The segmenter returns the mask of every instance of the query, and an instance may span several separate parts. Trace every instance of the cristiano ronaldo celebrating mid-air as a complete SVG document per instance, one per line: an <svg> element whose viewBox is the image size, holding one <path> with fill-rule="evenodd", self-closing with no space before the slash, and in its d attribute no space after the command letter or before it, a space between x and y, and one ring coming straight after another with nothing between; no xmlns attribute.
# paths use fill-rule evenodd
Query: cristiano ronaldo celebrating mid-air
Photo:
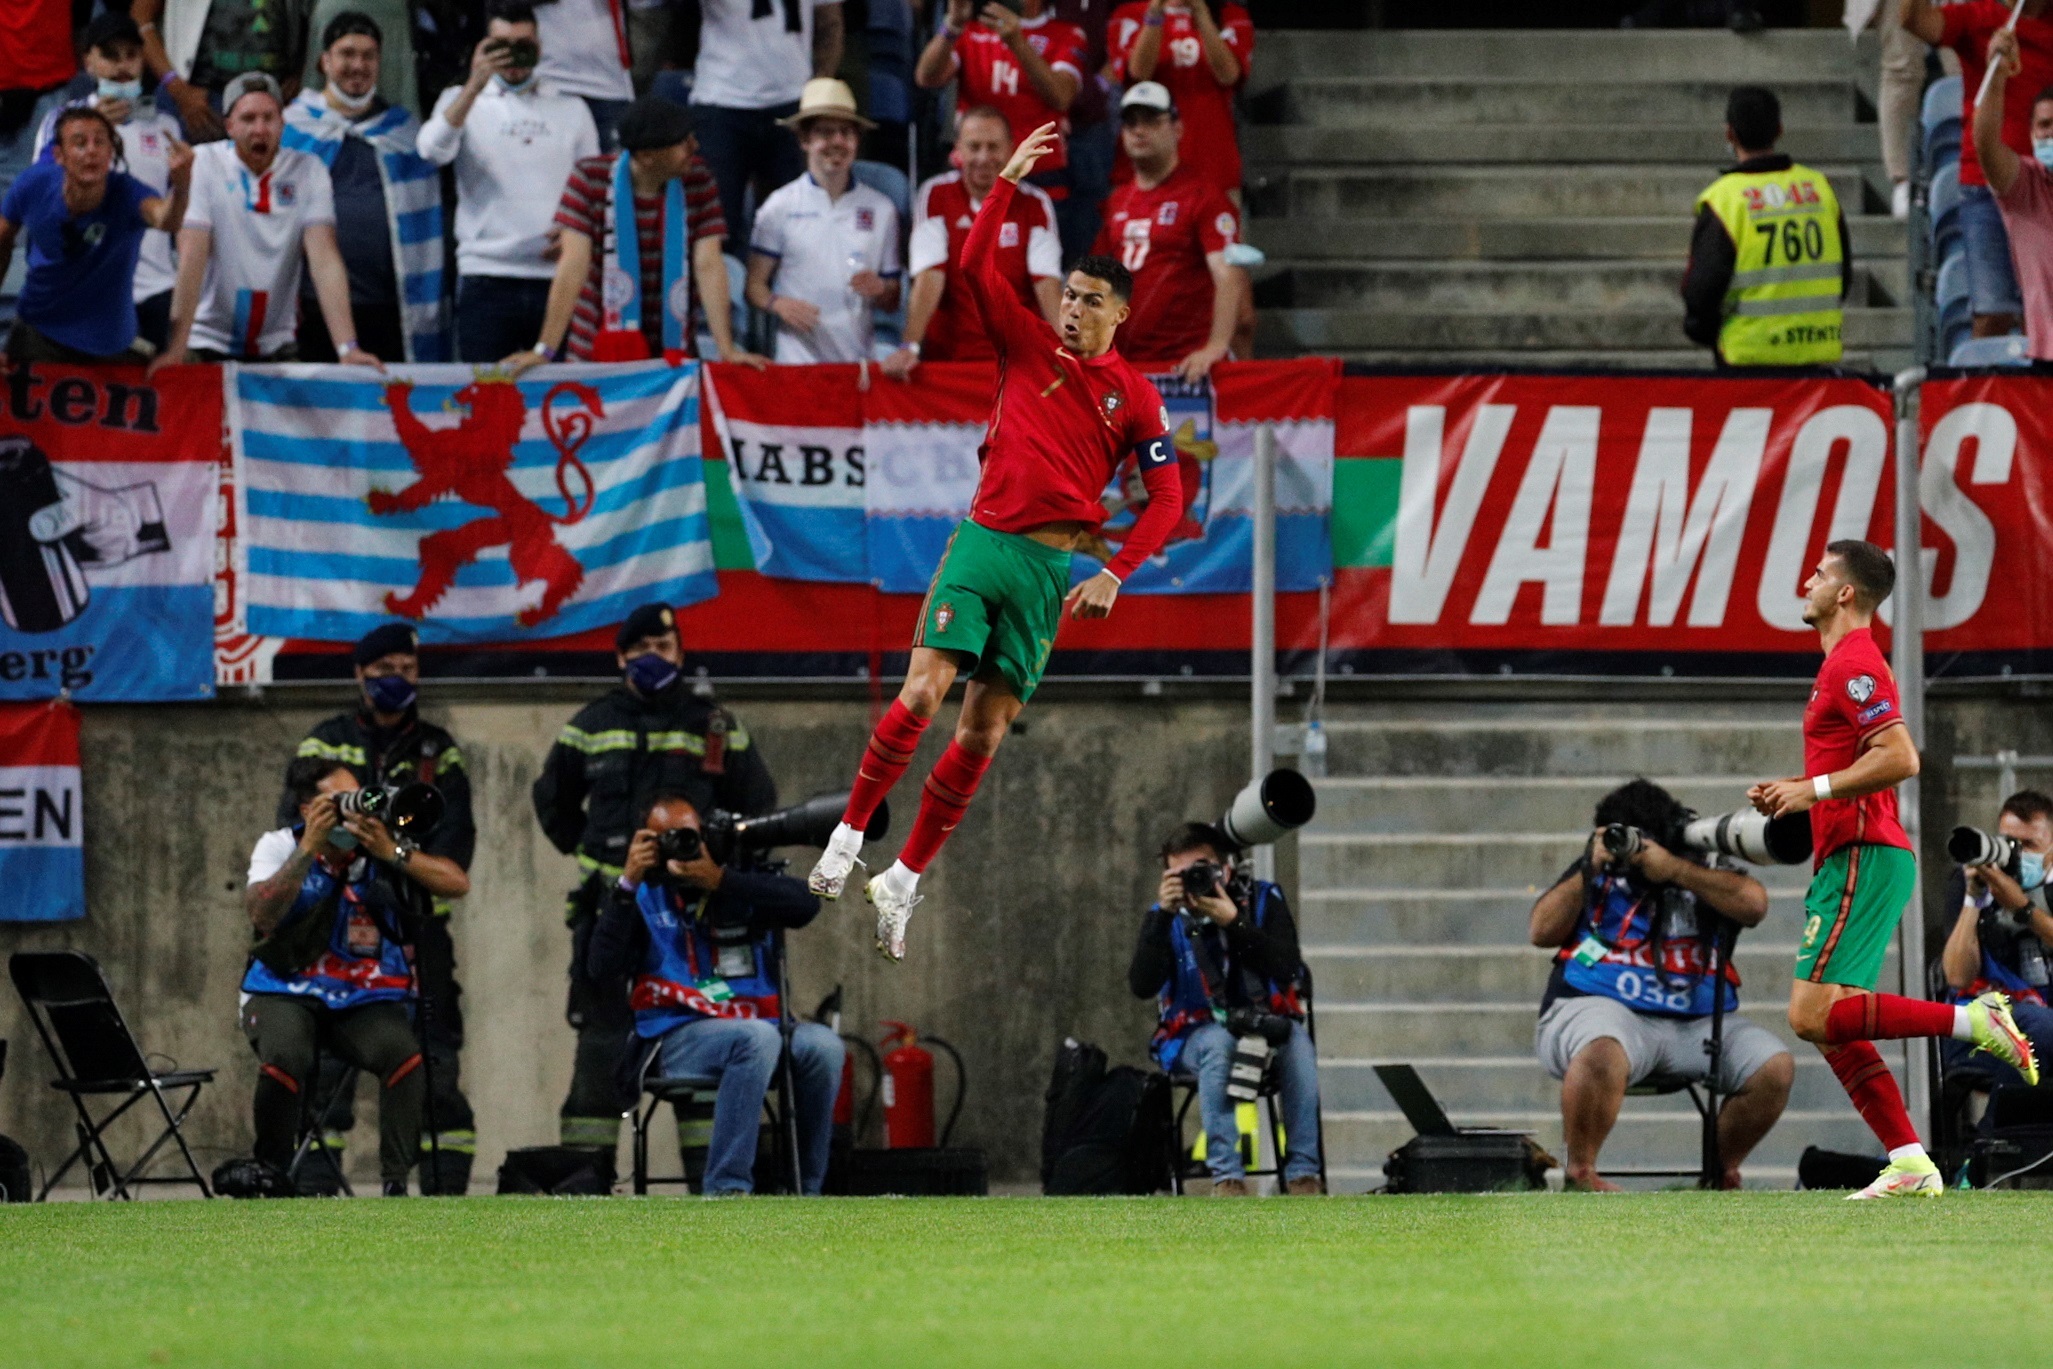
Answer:
<svg viewBox="0 0 2053 1369"><path fill-rule="evenodd" d="M2003 994L1990 992L1960 1006L1874 992L1890 940L1916 890L1916 867L1908 838L1898 819L1894 786L1918 773L1919 757L1902 713L1893 676L1871 633L1872 617L1894 587L1895 570L1887 554L1865 541L1832 541L1806 585L1805 621L1817 629L1826 654L1802 722L1807 776L1757 784L1748 793L1756 809L1772 818L1809 811L1816 869L1808 892L1788 1021L1799 1036L1817 1045L1864 1119L1887 1149L1890 1162L1873 1183L1851 1196L1861 1199L1940 1195L1944 1186L1938 1170L1922 1148L1893 1076L1873 1040L1948 1036L1990 1053L2036 1084L2039 1073L2030 1043L2013 1020Z"/></svg>
<svg viewBox="0 0 2053 1369"><path fill-rule="evenodd" d="M890 959L902 959L918 879L964 813L1003 738L1044 671L1065 608L1078 619L1107 616L1127 575L1158 549L1183 513L1181 488L1165 407L1152 384L1113 349L1115 330L1128 316L1131 274L1112 257L1085 256L1064 282L1058 332L1022 302L997 267L997 242L1019 182L1057 142L1055 125L1048 123L1019 145L977 214L962 253L961 276L998 356L998 392L979 454L981 470L969 517L957 526L923 603L903 689L868 741L844 816L808 881L816 896L838 897L858 856L870 816L911 762L924 730L960 672L970 675L955 735L927 778L920 808L897 860L865 886L877 914L877 945ZM1130 451L1135 455L1150 500L1120 550L1099 572L1067 593L1073 552L1095 533L1106 514L1099 497Z"/></svg>

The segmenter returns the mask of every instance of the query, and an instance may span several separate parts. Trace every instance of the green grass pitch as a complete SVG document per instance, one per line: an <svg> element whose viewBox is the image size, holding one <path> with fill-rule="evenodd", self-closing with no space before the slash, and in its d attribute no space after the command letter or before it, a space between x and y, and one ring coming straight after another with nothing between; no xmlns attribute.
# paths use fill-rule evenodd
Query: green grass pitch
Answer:
<svg viewBox="0 0 2053 1369"><path fill-rule="evenodd" d="M1949 1194L1937 1201L1847 1204L1837 1194L1635 1195L1547 1195L1309 1200L446 1200L11 1206L0 1209L0 1365L182 1365L466 1369L486 1365L983 1366L1328 1365L1935 1366L2004 1362L2001 1344L2031 1344L2043 1299L2025 1246L2053 1212L2048 1194Z"/></svg>

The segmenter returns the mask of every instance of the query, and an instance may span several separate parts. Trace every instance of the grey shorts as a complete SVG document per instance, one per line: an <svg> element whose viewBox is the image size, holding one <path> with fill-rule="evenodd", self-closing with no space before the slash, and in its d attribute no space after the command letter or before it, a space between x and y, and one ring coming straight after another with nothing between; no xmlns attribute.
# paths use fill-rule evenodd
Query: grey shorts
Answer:
<svg viewBox="0 0 2053 1369"><path fill-rule="evenodd" d="M1558 998L1538 1020L1535 1049L1540 1062L1555 1079L1563 1078L1572 1059L1591 1042L1606 1037L1619 1041L1629 1061L1629 1088L1659 1073L1699 1081L1706 1075L1707 1057L1703 1049L1710 1035L1710 1018L1677 1018L1638 1013L1612 998L1597 996ZM1737 1093L1759 1068L1788 1049L1770 1031L1734 1014L1727 1014L1723 1023L1720 1093Z"/></svg>

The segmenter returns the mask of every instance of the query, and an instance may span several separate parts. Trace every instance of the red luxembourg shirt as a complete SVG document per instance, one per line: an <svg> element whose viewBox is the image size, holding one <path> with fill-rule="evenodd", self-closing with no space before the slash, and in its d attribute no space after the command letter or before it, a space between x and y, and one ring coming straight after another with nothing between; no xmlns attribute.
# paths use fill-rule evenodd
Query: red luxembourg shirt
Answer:
<svg viewBox="0 0 2053 1369"><path fill-rule="evenodd" d="M1181 6L1165 9L1158 59L1152 79L1168 88L1176 103L1184 131L1179 157L1222 191L1239 190L1243 178L1233 107L1235 92L1246 81L1256 33L1247 9L1237 3L1214 7L1221 39L1240 61L1240 79L1232 86L1221 85L1210 70L1190 9ZM1144 31L1148 0L1134 0L1115 9L1108 25L1107 49L1118 83L1134 83L1127 64ZM1130 180L1133 173L1122 148L1115 163L1114 184Z"/></svg>
<svg viewBox="0 0 2053 1369"><path fill-rule="evenodd" d="M1206 255L1223 250L1238 239L1238 216L1223 193L1181 162L1173 173L1154 189L1143 189L1137 180L1116 188L1105 203L1103 221L1094 252L1117 257L1135 277L1130 319L1121 328L1120 343L1125 353L1140 360L1177 362L1207 343L1211 329L1214 289Z"/></svg>
<svg viewBox="0 0 2053 1369"><path fill-rule="evenodd" d="M0 89L41 91L64 83L79 69L73 55L72 6L68 0L8 0L0 5Z"/></svg>
<svg viewBox="0 0 2053 1369"><path fill-rule="evenodd" d="M2008 20L2010 8L1998 0L1972 0L1941 6L1942 35L1938 46L1953 49L1961 59L1963 92L1963 128L1959 164L1960 182L1965 185L1987 185L1973 145L1974 101L1985 75L1987 42ZM2033 155L2030 133L2031 111L2041 92L2053 83L2053 19L2020 17L2016 27L2022 69L2006 85L2002 138L2003 143L2028 161Z"/></svg>
<svg viewBox="0 0 2053 1369"><path fill-rule="evenodd" d="M960 172L947 172L922 184L916 203L907 264L911 277L938 266L947 272L948 285L921 339L923 360L990 360L996 355L982 317L962 281L962 251L978 209ZM1032 288L1036 278L1060 278L1060 247L1052 201L1037 186L1020 186L998 231L995 262L1021 302L1038 313L1039 307Z"/></svg>
<svg viewBox="0 0 2053 1369"><path fill-rule="evenodd" d="M983 104L995 107L1006 116L1015 145L1044 123L1055 122L1064 139L1036 165L1037 176L1066 167L1067 116L1043 101L1000 33L979 21L970 24L953 47L958 66L958 115ZM1056 70L1070 73L1081 85L1085 78L1087 42L1082 30L1045 13L1036 19L1021 19L1021 28L1029 47Z"/></svg>
<svg viewBox="0 0 2053 1369"><path fill-rule="evenodd" d="M1805 774L1812 777L1839 772L1855 764L1869 739L1904 721L1895 679L1870 630L1858 628L1840 641L1826 659L1817 676L1803 720ZM1821 800L1810 809L1815 864L1820 865L1836 850L1856 843L1912 849L1899 820L1895 789L1891 788L1862 798Z"/></svg>
<svg viewBox="0 0 2053 1369"><path fill-rule="evenodd" d="M1141 463L1151 499L1108 569L1121 579L1157 550L1182 514L1182 498L1162 496L1180 489L1166 410L1153 384L1114 349L1089 359L1073 355L1039 313L1020 302L995 268L988 246L1007 219L1017 188L1001 178L979 211L965 247L962 279L975 299L999 357L997 395L979 455L981 472L970 515L975 522L994 531L1017 533L1054 522L1077 521L1095 530L1107 515L1100 496L1131 449L1152 444Z"/></svg>

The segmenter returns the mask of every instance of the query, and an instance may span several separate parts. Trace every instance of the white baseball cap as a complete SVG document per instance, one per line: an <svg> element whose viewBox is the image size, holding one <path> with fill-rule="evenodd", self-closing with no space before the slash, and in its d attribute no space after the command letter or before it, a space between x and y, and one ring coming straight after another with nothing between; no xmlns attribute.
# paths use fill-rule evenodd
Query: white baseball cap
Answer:
<svg viewBox="0 0 2053 1369"><path fill-rule="evenodd" d="M1153 81L1143 81L1126 90L1121 99L1120 108L1122 114L1129 109L1141 108L1176 116L1178 112L1173 96L1163 84Z"/></svg>

